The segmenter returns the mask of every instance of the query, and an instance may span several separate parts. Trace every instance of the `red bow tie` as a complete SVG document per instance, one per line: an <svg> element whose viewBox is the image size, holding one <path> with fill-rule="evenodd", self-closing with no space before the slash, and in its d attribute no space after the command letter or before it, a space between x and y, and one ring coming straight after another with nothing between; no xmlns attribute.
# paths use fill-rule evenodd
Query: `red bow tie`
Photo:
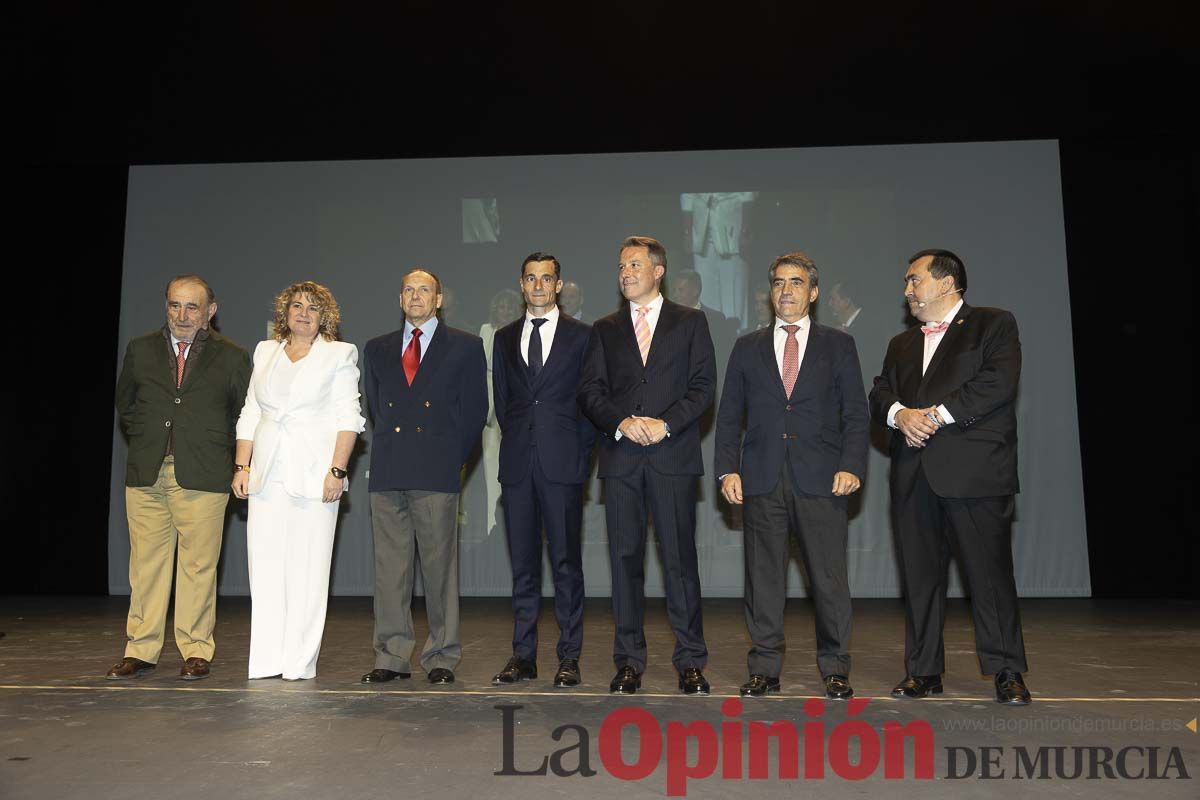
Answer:
<svg viewBox="0 0 1200 800"><path fill-rule="evenodd" d="M921 326L921 330L927 338L931 336L943 333L948 329L949 323L945 322L941 322L934 325L925 325Z"/></svg>

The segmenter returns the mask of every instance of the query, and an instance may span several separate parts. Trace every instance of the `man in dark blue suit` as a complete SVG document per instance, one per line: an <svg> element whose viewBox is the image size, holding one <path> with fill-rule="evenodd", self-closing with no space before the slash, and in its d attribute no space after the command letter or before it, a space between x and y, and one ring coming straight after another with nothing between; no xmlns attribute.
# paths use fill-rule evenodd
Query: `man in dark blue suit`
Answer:
<svg viewBox="0 0 1200 800"><path fill-rule="evenodd" d="M513 655L492 683L500 686L537 677L537 621L541 598L542 530L546 532L555 592L555 613L560 631L556 652L560 663L553 682L557 688L579 685L584 591L581 544L582 496L595 430L579 409L576 398L591 328L560 312L555 299L563 285L558 261L551 255L537 251L523 261L520 285L527 308L526 315L497 331L493 351L493 389L495 413L502 433L499 457L499 477L513 579L512 601L514 616Z"/></svg>
<svg viewBox="0 0 1200 800"><path fill-rule="evenodd" d="M487 416L486 365L481 338L439 323L437 312L443 301L440 279L420 267L404 275L399 301L406 317L403 328L367 342L364 361L364 395L373 423L369 488L375 551L375 668L361 678L364 683L381 683L410 676L414 637L411 606L416 559L419 551L430 633L419 659L432 684L451 684L460 658L458 576L458 507L461 468L478 441Z"/></svg>
<svg viewBox="0 0 1200 800"><path fill-rule="evenodd" d="M778 691L785 645L784 626L789 530L799 539L814 601L818 665L829 699L847 699L854 693L849 682L851 615L846 553L848 531L847 496L858 490L867 464L869 417L859 360L853 338L840 330L812 323L809 312L818 295L818 269L809 256L797 251L776 258L768 270L775 323L738 339L728 365L717 419L715 472L727 501L744 505L745 615L752 642L748 657L750 680L741 687L741 695L759 696Z"/></svg>
<svg viewBox="0 0 1200 800"><path fill-rule="evenodd" d="M644 630L644 567L648 517L652 517L661 548L669 622L677 640L672 662L679 673L679 690L692 695L707 695L710 687L702 672L708 657L703 632L695 535L697 480L703 473L698 422L715 397L716 370L713 345L704 313L666 300L660 290L666 267L666 249L653 238L636 236L622 242L618 268L619 287L628 305L594 324L578 402L600 432L599 476L604 480L615 624L614 659L618 672L609 685L612 693L631 694L639 689L647 652Z"/></svg>

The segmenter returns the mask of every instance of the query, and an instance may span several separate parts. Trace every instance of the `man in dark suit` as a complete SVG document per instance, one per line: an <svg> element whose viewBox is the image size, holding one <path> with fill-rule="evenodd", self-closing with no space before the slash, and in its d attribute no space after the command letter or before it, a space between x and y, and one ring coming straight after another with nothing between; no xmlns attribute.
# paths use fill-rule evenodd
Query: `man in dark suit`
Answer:
<svg viewBox="0 0 1200 800"><path fill-rule="evenodd" d="M719 371L726 363L735 336L737 320L729 318L719 310L703 304L700 299L703 291L703 281L701 275L694 270L684 269L673 275L669 295L673 301L685 307L698 309L704 313L707 319L710 335L713 340L716 363Z"/></svg>
<svg viewBox="0 0 1200 800"><path fill-rule="evenodd" d="M819 293L817 266L805 253L795 252L776 257L768 271L775 323L738 339L728 363L717 422L715 470L724 496L732 505L744 504L745 616L753 645L748 655L749 681L741 687L741 695L758 696L779 691L785 641L784 628L789 529L799 538L815 606L818 665L829 699L847 699L854 693L849 682L851 615L846 553L848 533L847 496L858 490L866 469L869 418L855 341L841 330L814 324L808 314ZM742 442L743 420L747 434Z"/></svg>
<svg viewBox="0 0 1200 800"><path fill-rule="evenodd" d="M892 338L869 399L873 419L891 429L891 485L893 514L906 607L906 677L891 693L898 697L923 697L941 692L944 667L943 633L947 571L953 544L971 595L977 652L983 672L994 675L997 702L1012 705L1027 705L1031 699L1021 674L1027 669L1013 569L1010 535L1015 496L1018 490L1015 404L1021 364L1021 350L1015 318L1009 311L971 307L960 296L968 289L964 264L947 250L924 250L911 257L905 279L905 295L912 315L923 324Z"/></svg>
<svg viewBox="0 0 1200 800"><path fill-rule="evenodd" d="M493 389L496 417L502 433L499 457L499 477L513 579L512 601L514 616L513 655L492 682L499 686L537 677L537 620L541 602L542 530L548 543L555 595L555 615L561 632L556 649L559 665L553 681L556 688L579 685L584 591L581 542L582 498L595 431L578 406L576 398L591 328L562 313L555 302L562 285L560 263L550 254L536 252L523 261L520 285L527 309L525 315L496 333L493 351Z"/></svg>
<svg viewBox="0 0 1200 800"><path fill-rule="evenodd" d="M618 672L609 685L612 693L631 694L638 690L647 659L644 631L644 566L648 516L652 518L661 547L669 621L677 641L672 661L679 673L679 688L686 694L708 694L709 685L702 673L708 655L703 633L695 535L697 478L703 474L698 421L713 401L716 379L713 346L704 314L664 299L659 288L666 269L666 250L657 240L634 235L621 244L618 273L619 286L628 306L595 322L578 400L601 434L599 474L604 481L615 623L614 659Z"/></svg>
<svg viewBox="0 0 1200 800"><path fill-rule="evenodd" d="M217 570L233 466L235 424L244 402L252 368L248 352L208 327L217 307L211 286L197 275L174 277L166 287L166 323L163 328L133 339L127 347L115 395L120 424L129 441L125 498L130 537L130 600L125 657L105 675L111 681L139 677L153 670L160 656L173 576L175 580L175 639L185 661L179 676L186 681L207 678L215 648L214 638Z"/></svg>
<svg viewBox="0 0 1200 800"><path fill-rule="evenodd" d="M458 507L461 469L479 439L488 411L485 361L481 338L439 323L437 312L443 301L440 279L428 271L417 267L403 277L400 300L405 317L404 328L369 341L365 347L364 394L373 424L369 488L375 551L375 669L363 676L363 683L381 683L410 676L414 636L411 609L415 564L419 552L430 633L420 657L430 683L449 684L461 656L458 585Z"/></svg>

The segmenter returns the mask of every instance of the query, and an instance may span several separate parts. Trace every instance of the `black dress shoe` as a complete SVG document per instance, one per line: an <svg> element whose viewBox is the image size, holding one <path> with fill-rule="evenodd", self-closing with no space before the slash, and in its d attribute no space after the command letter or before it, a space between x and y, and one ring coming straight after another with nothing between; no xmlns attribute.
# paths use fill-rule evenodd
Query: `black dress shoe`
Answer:
<svg viewBox="0 0 1200 800"><path fill-rule="evenodd" d="M397 678L406 679L411 677L411 672L400 672L383 668L377 668L362 676L360 682L364 684L372 684L389 682Z"/></svg>
<svg viewBox="0 0 1200 800"><path fill-rule="evenodd" d="M452 670L444 668L435 668L428 673L428 679L431 684L444 685L454 683L455 677Z"/></svg>
<svg viewBox="0 0 1200 800"><path fill-rule="evenodd" d="M996 696L996 701L1001 704L1017 706L1029 705L1031 701L1031 695L1024 683L1021 673L1009 670L1002 670L994 676Z"/></svg>
<svg viewBox="0 0 1200 800"><path fill-rule="evenodd" d="M742 696L760 697L772 693L778 693L781 688L779 678L772 678L759 674L751 674L748 682L742 685L739 691Z"/></svg>
<svg viewBox="0 0 1200 800"><path fill-rule="evenodd" d="M848 699L853 696L854 692L847 677L842 675L830 675L823 678L826 691L827 699L842 700Z"/></svg>
<svg viewBox="0 0 1200 800"><path fill-rule="evenodd" d="M641 686L641 674L635 671L633 667L629 665L625 665L620 668L610 683L610 693L626 695L633 695Z"/></svg>
<svg viewBox="0 0 1200 800"><path fill-rule="evenodd" d="M510 685L518 682L537 678L537 668L534 662L513 656L508 661L505 667L492 678L492 685Z"/></svg>
<svg viewBox="0 0 1200 800"><path fill-rule="evenodd" d="M942 682L940 674L930 676L907 676L892 690L891 695L896 698L909 698L913 699L922 698L932 694L942 694L943 690Z"/></svg>
<svg viewBox="0 0 1200 800"><path fill-rule="evenodd" d="M687 668L679 674L679 690L686 695L690 695L707 696L710 692L710 686L699 668Z"/></svg>
<svg viewBox="0 0 1200 800"><path fill-rule="evenodd" d="M578 659L570 658L565 658L560 663L554 678L554 686L558 688L568 688L576 686L581 682L581 674Z"/></svg>
<svg viewBox="0 0 1200 800"><path fill-rule="evenodd" d="M121 661L111 667L105 677L110 680L121 680L140 677L155 670L156 665L133 657L124 657Z"/></svg>

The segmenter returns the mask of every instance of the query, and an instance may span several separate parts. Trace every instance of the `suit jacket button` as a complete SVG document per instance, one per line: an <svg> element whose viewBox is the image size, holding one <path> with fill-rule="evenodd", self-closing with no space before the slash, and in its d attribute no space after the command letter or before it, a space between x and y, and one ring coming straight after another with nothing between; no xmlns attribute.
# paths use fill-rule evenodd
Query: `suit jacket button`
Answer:
<svg viewBox="0 0 1200 800"><path fill-rule="evenodd" d="M393 430L397 433L401 432L401 428L400 426L396 426Z"/></svg>
<svg viewBox="0 0 1200 800"><path fill-rule="evenodd" d="M166 428L170 428L172 424L173 423L169 420L165 422L165 426Z"/></svg>
<svg viewBox="0 0 1200 800"><path fill-rule="evenodd" d="M789 404L787 405L785 405L785 411L789 412L792 410L792 406Z"/></svg>
<svg viewBox="0 0 1200 800"><path fill-rule="evenodd" d="M641 406L640 404L635 406L635 411L641 412L642 410L642 404Z"/></svg>
<svg viewBox="0 0 1200 800"><path fill-rule="evenodd" d="M425 401L424 405L426 408L430 408L431 406L431 402L427 400L428 401Z"/></svg>
<svg viewBox="0 0 1200 800"><path fill-rule="evenodd" d="M643 384L645 384L647 383L647 379L643 378L639 381Z"/></svg>
<svg viewBox="0 0 1200 800"><path fill-rule="evenodd" d="M421 433L422 432L422 428L421 426L417 426L415 429L415 430L417 433Z"/></svg>
<svg viewBox="0 0 1200 800"><path fill-rule="evenodd" d="M174 403L178 405L179 404L181 404L181 398L177 397L174 399Z"/></svg>

